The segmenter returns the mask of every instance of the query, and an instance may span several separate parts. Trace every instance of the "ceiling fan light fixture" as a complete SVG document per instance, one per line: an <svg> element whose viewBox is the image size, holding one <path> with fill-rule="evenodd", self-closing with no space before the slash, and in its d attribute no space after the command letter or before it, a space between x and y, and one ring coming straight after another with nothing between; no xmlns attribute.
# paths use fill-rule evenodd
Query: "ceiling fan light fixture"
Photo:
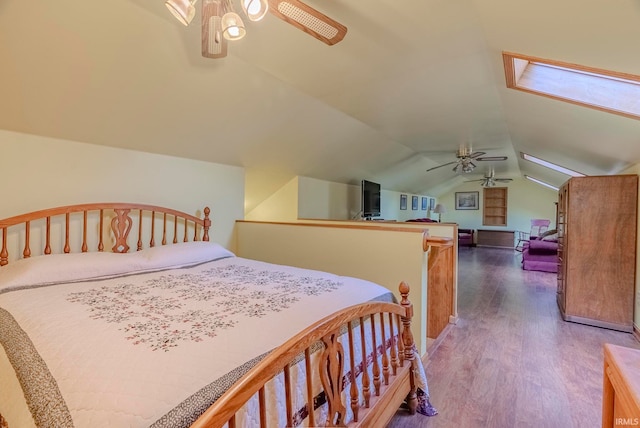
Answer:
<svg viewBox="0 0 640 428"><path fill-rule="evenodd" d="M164 3L168 9L176 19L186 26L188 26L194 17L195 15L195 4L198 0L168 0Z"/></svg>
<svg viewBox="0 0 640 428"><path fill-rule="evenodd" d="M233 12L227 12L222 18L222 26L223 36L228 40L232 41L241 39L245 36L246 32L244 25L240 17L237 13Z"/></svg>
<svg viewBox="0 0 640 428"><path fill-rule="evenodd" d="M224 0L224 8L225 12L221 19L222 31L223 37L228 40L233 41L242 39L246 35L246 30L243 22L241 18L234 10L232 5L229 0Z"/></svg>
<svg viewBox="0 0 640 428"><path fill-rule="evenodd" d="M264 18L264 17L268 11L269 7L267 0L242 0L241 3L243 11L249 20L254 21L259 21Z"/></svg>

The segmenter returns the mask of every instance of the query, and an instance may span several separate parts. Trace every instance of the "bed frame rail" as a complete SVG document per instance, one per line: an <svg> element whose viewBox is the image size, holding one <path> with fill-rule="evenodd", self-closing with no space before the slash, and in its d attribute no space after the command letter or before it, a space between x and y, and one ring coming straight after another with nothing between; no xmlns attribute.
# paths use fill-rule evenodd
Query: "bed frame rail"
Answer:
<svg viewBox="0 0 640 428"><path fill-rule="evenodd" d="M31 223L37 220L45 220L44 241L43 255L52 254L52 242L51 219L58 216L64 216L64 238L63 253L71 253L71 239L72 235L71 214L82 213L82 235L81 252L89 251L87 233L89 213L95 212L98 216L99 227L97 249L100 252L104 251L104 238L102 233L105 219L110 222L110 229L114 243L111 251L118 253L127 253L130 248L127 241L130 232L137 212L138 228L138 236L136 247L138 251L143 249L143 236L151 237L147 247L154 247L156 234L155 227L161 216L162 227L161 244L166 245L171 234L172 243L178 243L179 238L184 242L188 241L192 231L192 241L209 241L209 230L211 223L209 217L210 211L209 207L204 208L204 219L183 212L158 206L128 203L95 203L59 207L33 212L0 220L0 226L2 245L0 252L0 267L9 263L8 237L8 230L13 226L24 224L24 245L22 251L22 258L29 258L31 254L31 236L32 230ZM144 215L151 218L143 224ZM173 232L167 232L167 228L172 226Z"/></svg>
<svg viewBox="0 0 640 428"><path fill-rule="evenodd" d="M344 309L308 327L271 353L249 371L209 408L200 417L190 428L218 428L228 424L229 428L236 428L236 413L253 397L257 394L261 428L267 427L266 391L265 384L279 374L284 373L284 391L287 421L286 426L296 426L298 422L292 400L291 366L302 357L306 376L306 412L308 419L304 426L316 427L312 378L312 371L317 369L328 408L326 426L345 426L346 406L350 406L354 419L347 426L379 426L382 421L389 420L405 397L411 413L415 413L417 405L416 391L412 365L415 356L413 338L410 327L413 311L412 305L408 300L409 286L403 282L399 288L402 299L400 304L376 302L361 304ZM365 342L364 328L371 328L370 346L374 351L367 356L367 346L362 342L362 363L356 364L354 356L354 329L360 329L360 339ZM315 368L311 363L312 346L322 342L321 356ZM342 335L349 345L348 358L338 337ZM361 390L357 386L356 377L361 370ZM382 344L376 343L376 336L382 336ZM343 389L348 403L343 403L342 397ZM345 386L345 378L350 384L349 391ZM372 321L365 327L367 320Z"/></svg>

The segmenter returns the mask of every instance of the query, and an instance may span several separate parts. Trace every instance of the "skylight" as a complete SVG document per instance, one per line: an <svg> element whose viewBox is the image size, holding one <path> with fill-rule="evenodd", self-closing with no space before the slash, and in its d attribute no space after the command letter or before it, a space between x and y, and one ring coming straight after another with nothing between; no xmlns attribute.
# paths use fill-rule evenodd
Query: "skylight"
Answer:
<svg viewBox="0 0 640 428"><path fill-rule="evenodd" d="M640 119L640 76L551 60L542 59L513 53L503 52L503 57L507 87L531 93L636 119Z"/></svg>
<svg viewBox="0 0 640 428"><path fill-rule="evenodd" d="M581 177L586 175L576 171L575 171L553 163L536 157L523 152L520 152L521 156L523 159L537 164L551 169L558 172L571 176L576 177Z"/></svg>
<svg viewBox="0 0 640 428"><path fill-rule="evenodd" d="M560 189L548 183L528 175L524 175L525 178L531 181L543 186L554 190L557 191Z"/></svg>

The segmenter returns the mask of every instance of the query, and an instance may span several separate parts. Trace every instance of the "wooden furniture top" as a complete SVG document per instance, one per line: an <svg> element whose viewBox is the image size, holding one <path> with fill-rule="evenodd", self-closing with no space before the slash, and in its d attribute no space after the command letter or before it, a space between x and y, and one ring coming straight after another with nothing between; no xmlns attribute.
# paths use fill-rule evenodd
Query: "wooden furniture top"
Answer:
<svg viewBox="0 0 640 428"><path fill-rule="evenodd" d="M621 387L626 389L624 396L633 403L633 408L640 409L640 350L609 344L604 345L605 362L608 363L615 373L604 373L611 378L615 388L617 392ZM614 383L616 380L620 380L621 384Z"/></svg>

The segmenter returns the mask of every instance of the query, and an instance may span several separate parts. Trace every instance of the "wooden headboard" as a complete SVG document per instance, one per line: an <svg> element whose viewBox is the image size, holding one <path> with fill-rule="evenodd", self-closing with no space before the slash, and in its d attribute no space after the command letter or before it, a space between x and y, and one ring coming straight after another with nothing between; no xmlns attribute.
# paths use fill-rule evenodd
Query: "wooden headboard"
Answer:
<svg viewBox="0 0 640 428"><path fill-rule="evenodd" d="M89 241L95 241L96 247L92 251L105 251L105 220L110 227L107 231L107 240L114 242L111 251L117 253L126 253L130 250L127 240L132 228L137 229L137 251L144 248L143 239L148 241L148 247L154 247L158 238L162 245L173 243L193 241L209 241L210 211L208 207L204 208L204 219L183 212L158 206L129 203L92 203L66 206L47 209L24 214L0 220L2 247L0 251L0 266L8 265L10 257L8 238L8 231L18 229L22 257L27 258L31 256L32 235L36 234L43 238L42 253L46 255L56 252L52 240L52 218L61 221L60 252L68 253L72 252L72 240L81 241L80 251L85 252L89 251ZM71 222L72 216L82 216L81 221ZM41 223L35 231L31 224L37 221ZM95 229L93 235L87 233L91 229ZM87 226L95 222L96 228Z"/></svg>

